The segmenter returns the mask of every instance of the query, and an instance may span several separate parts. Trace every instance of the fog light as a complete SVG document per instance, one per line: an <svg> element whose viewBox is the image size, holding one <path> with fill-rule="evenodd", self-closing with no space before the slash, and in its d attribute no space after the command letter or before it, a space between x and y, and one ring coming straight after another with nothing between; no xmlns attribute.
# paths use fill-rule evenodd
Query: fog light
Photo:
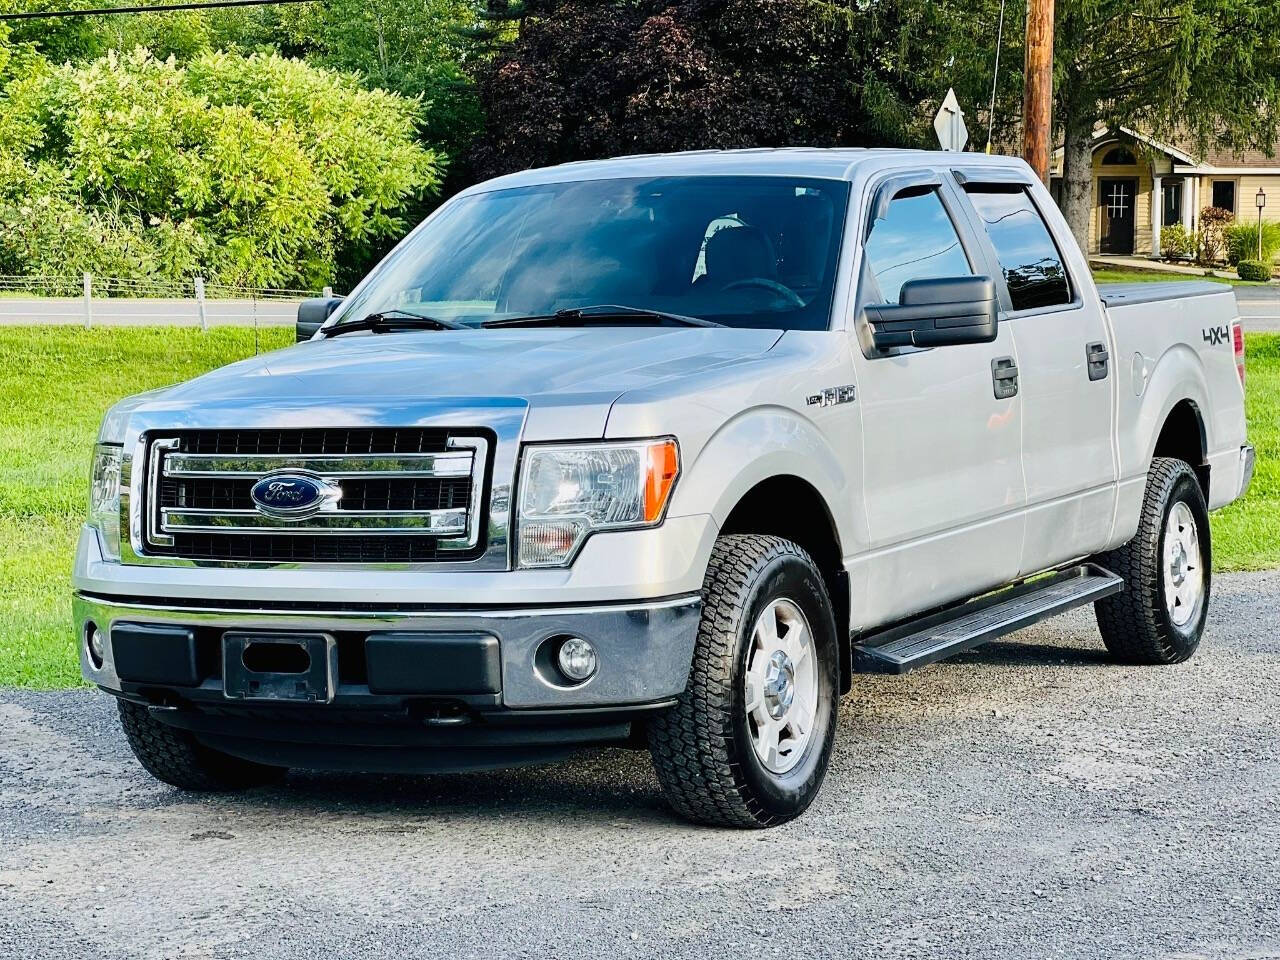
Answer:
<svg viewBox="0 0 1280 960"><path fill-rule="evenodd" d="M558 649L557 662L559 669L567 679L576 682L582 682L594 675L598 666L598 656L592 645L582 638L570 637L563 641Z"/></svg>
<svg viewBox="0 0 1280 960"><path fill-rule="evenodd" d="M105 639L100 629L91 623L87 629L87 647L90 660L95 669L101 669L104 663L105 651Z"/></svg>

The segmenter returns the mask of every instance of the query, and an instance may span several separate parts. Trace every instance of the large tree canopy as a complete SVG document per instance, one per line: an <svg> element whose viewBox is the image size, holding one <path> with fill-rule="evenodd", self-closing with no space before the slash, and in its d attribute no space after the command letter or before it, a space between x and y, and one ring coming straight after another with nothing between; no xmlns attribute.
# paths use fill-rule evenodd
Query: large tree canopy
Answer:
<svg viewBox="0 0 1280 960"><path fill-rule="evenodd" d="M1098 124L1136 126L1165 137L1193 137L1203 144L1273 147L1280 114L1280 0L1058 0L1055 59L1055 121L1065 136L1063 211L1079 242L1086 243L1091 206L1091 135Z"/></svg>
<svg viewBox="0 0 1280 960"><path fill-rule="evenodd" d="M202 54L185 65L158 60L141 49L125 56L110 55L85 65L40 66L11 81L0 98L0 272L76 275L83 270L116 277L188 277L201 273L212 281L259 286L315 286L333 279L339 252L404 232L404 205L439 182L438 158L414 140L415 103L388 93L361 89L351 78L275 55Z"/></svg>
<svg viewBox="0 0 1280 960"><path fill-rule="evenodd" d="M988 61L994 50L995 24L952 6L901 0L868 3L813 0L615 0L611 2L531 0L519 6L520 35L481 68L480 87L487 125L473 157L478 174L488 175L534 165L634 152L783 145L929 145L928 118L950 84L975 100L989 81ZM986 52L974 53L975 33L990 31Z"/></svg>

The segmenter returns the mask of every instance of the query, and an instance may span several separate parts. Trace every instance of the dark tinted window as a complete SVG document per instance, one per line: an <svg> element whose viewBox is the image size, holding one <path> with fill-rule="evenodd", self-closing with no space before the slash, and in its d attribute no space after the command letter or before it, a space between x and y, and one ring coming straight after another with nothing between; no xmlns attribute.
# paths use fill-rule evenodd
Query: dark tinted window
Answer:
<svg viewBox="0 0 1280 960"><path fill-rule="evenodd" d="M985 226L995 250L1011 296L1014 311L1069 303L1072 299L1069 281L1061 256L1042 217L1024 189L1001 190L980 187L968 190L970 197Z"/></svg>
<svg viewBox="0 0 1280 960"><path fill-rule="evenodd" d="M350 319L397 308L476 325L492 319L547 315L563 309L609 304L695 316L731 326L788 329L827 329L849 188L847 182L782 176L704 176L700 177L622 178L532 185L480 193L455 200L386 260L336 319Z"/></svg>
<svg viewBox="0 0 1280 960"><path fill-rule="evenodd" d="M1236 183L1232 181L1221 181L1213 181L1212 188L1212 206L1234 212L1236 207Z"/></svg>
<svg viewBox="0 0 1280 960"><path fill-rule="evenodd" d="M898 303L902 285L910 280L967 276L973 273L956 230L936 191L929 189L900 194L892 200L885 217L876 223L865 245L865 254L884 303Z"/></svg>

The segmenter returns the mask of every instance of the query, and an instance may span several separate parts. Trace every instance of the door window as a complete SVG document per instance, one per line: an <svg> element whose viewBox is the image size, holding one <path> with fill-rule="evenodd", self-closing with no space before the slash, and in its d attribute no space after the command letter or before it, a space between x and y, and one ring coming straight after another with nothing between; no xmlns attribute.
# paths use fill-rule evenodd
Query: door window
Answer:
<svg viewBox="0 0 1280 960"><path fill-rule="evenodd" d="M979 186L967 190L990 238L1006 281L1014 311L1072 303L1070 284L1062 258L1043 218L1024 188L1009 189Z"/></svg>
<svg viewBox="0 0 1280 960"><path fill-rule="evenodd" d="M865 255L880 296L878 301L873 294L867 298L870 302L899 303L901 287L908 281L929 278L946 278L973 275L973 271L952 221L934 188L922 188L900 192L891 202L884 218L877 221L865 245Z"/></svg>

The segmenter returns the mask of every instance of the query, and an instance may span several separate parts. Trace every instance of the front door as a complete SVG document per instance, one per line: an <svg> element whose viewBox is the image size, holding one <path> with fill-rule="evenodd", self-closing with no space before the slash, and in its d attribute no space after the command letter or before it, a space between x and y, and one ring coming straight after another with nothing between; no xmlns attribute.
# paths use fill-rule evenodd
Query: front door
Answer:
<svg viewBox="0 0 1280 960"><path fill-rule="evenodd" d="M946 601L974 595L1015 578L1021 557L1025 502L1021 449L1021 397L1006 388L996 391L995 368L1013 369L1016 349L1010 325L1001 322L996 342L920 349L904 348L883 353L854 349L864 447L862 483L871 549L851 565L855 626L893 621ZM901 188L894 181L881 189L897 191L865 241L859 303L898 303L901 286L909 280L991 273L963 216L955 214L963 200L945 184Z"/></svg>
<svg viewBox="0 0 1280 960"><path fill-rule="evenodd" d="M1101 214L1101 230L1100 249L1102 253L1125 255L1133 255L1134 247L1137 182L1134 178L1122 179L1103 179L1099 181L1099 194Z"/></svg>

